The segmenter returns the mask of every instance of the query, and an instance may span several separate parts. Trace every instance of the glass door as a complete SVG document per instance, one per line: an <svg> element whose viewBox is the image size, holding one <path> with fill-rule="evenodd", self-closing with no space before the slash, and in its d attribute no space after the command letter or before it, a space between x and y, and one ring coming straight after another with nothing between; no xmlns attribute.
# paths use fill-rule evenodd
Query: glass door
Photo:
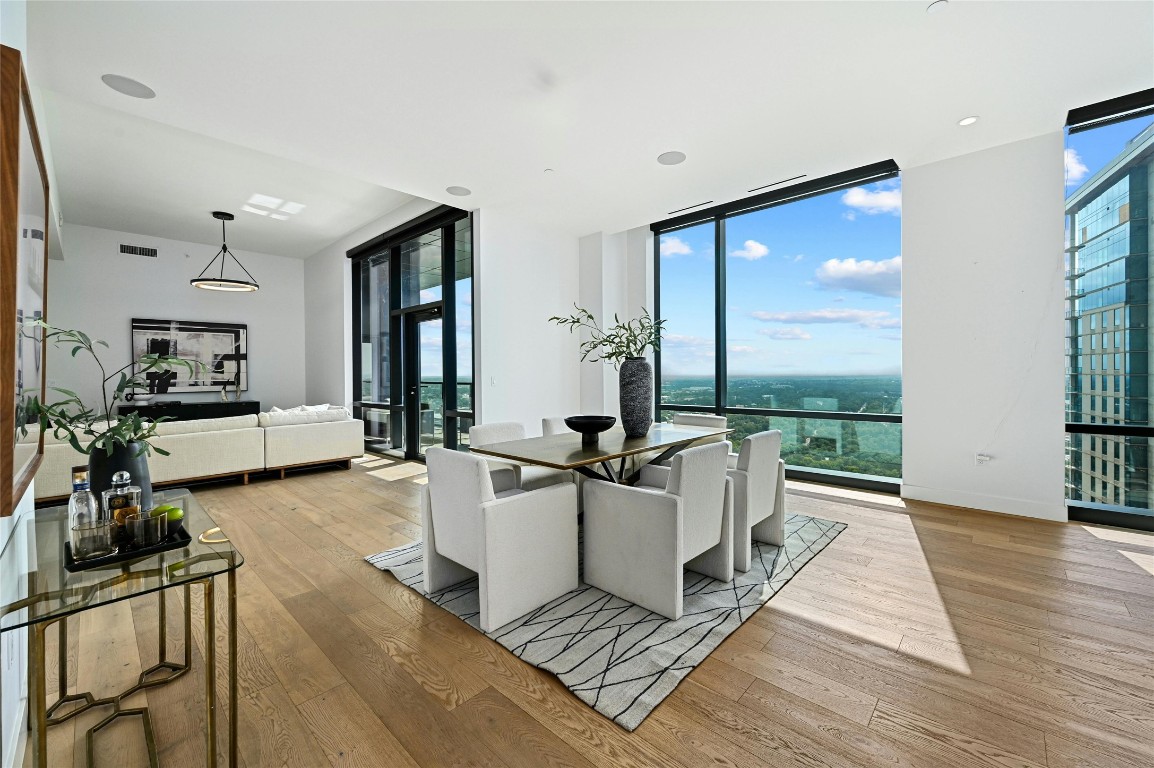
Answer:
<svg viewBox="0 0 1154 768"><path fill-rule="evenodd" d="M406 445L411 448L406 453L408 458L422 458L429 447L443 447L445 442L444 429L445 424L442 308L437 307L405 314L406 337L409 354L406 355L404 377L406 384Z"/></svg>
<svg viewBox="0 0 1154 768"><path fill-rule="evenodd" d="M361 297L352 317L353 337L361 342L354 357L354 413L365 422L366 451L423 459L428 446L465 449L474 414L472 284L472 221L466 211L445 207L432 216L405 225L351 251L354 295Z"/></svg>

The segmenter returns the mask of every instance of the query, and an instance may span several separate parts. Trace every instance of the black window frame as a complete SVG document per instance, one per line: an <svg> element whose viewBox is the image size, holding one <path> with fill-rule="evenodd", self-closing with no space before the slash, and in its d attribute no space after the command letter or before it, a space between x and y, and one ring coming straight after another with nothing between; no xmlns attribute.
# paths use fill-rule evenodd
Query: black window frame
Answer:
<svg viewBox="0 0 1154 768"><path fill-rule="evenodd" d="M1070 110L1064 127L1068 136L1111 124L1154 114L1154 88L1145 90ZM1154 531L1154 509L1149 513L1138 513L1131 511L1139 507L1066 500L1066 504L1069 520ZM1154 425L1111 423L1091 418L1088 422L1065 422L1066 435L1085 435L1122 438L1131 437L1154 439ZM1074 355L1074 351L1065 353L1069 361Z"/></svg>
<svg viewBox="0 0 1154 768"><path fill-rule="evenodd" d="M452 332L455 343L457 310L456 293L456 223L463 219L470 219L471 273L475 275L475 223L469 211L446 205L441 205L345 252L350 261L353 309L350 321L353 343L351 400L355 417L359 417L365 408L389 411L391 436L394 449L402 444L409 459L421 460L416 451L411 451L412 436L405 433L406 423L403 416L408 404L403 388L403 369L410 345L404 342L404 316L439 314L447 334ZM379 403L363 400L360 391L362 371L361 356L358 351L361 335L361 261L388 253L390 306L389 339L401 339L402 353L390 355L390 403ZM442 246L441 258L442 294L441 299L401 308L401 245L409 240L437 230L441 234ZM478 401L475 376L471 395L472 409L458 409L457 394L457 345L453 343L442 346L443 412L442 430L445 448L458 449L458 423L463 420L474 422ZM472 369L476 370L476 346L471 345ZM472 305L472 326L476 327L476 301Z"/></svg>
<svg viewBox="0 0 1154 768"><path fill-rule="evenodd" d="M728 377L726 352L726 292L725 223L732 217L866 184L899 177L901 168L891 159L769 191L652 223L654 276L654 317L661 318L661 271L660 236L710 222L714 223L714 309L715 381L713 406L662 402L661 351L654 354L654 390L656 419L660 421L663 412L704 412L724 416L741 414L771 417L817 419L839 421L902 423L902 415L733 406L728 405ZM786 465L787 478L831 485L900 494L901 479Z"/></svg>

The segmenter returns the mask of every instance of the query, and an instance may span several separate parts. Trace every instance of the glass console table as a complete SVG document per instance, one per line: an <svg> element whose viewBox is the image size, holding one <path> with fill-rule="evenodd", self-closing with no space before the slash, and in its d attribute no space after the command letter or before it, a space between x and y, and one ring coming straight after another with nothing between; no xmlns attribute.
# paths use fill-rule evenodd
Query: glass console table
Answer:
<svg viewBox="0 0 1154 768"><path fill-rule="evenodd" d="M237 664L236 571L244 561L187 489L154 492L155 504L168 503L185 509L184 526L192 538L186 547L72 574L64 568L63 542L68 539L67 506L40 509L20 519L0 557L0 573L20 575L0 587L0 634L26 627L28 636L30 744L35 768L47 768L47 729L94 707L109 707L107 715L85 733L88 766L92 765L94 736L118 717L140 716L151 765L159 765L150 715L146 706L125 708L121 701L143 689L172 682L191 670L191 587L202 587L205 625L204 674L206 765L217 765L216 646L215 578L227 576L228 718L228 753L230 766L237 766ZM136 684L123 691L98 698L91 692L68 693L67 621L72 616L89 609L158 592L159 662L141 673ZM168 589L182 587L184 608L183 659L169 660L166 612ZM59 635L59 688L55 701L48 706L46 686L45 635L52 624L57 625Z"/></svg>

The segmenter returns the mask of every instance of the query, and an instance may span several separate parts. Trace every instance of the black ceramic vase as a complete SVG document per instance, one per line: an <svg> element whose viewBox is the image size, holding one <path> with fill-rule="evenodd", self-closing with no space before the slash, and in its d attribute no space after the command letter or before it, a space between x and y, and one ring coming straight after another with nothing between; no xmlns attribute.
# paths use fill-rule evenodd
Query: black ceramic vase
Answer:
<svg viewBox="0 0 1154 768"><path fill-rule="evenodd" d="M651 365L645 358L637 357L625 358L620 368L619 377L621 423L627 437L640 437L646 435L653 422L653 406L654 402L653 373Z"/></svg>
<svg viewBox="0 0 1154 768"><path fill-rule="evenodd" d="M137 442L130 442L127 446L116 444L111 455L101 448L94 448L88 458L90 489L99 503L102 499L104 491L112 487L112 478L115 473L121 471L128 472L131 478L131 484L141 487L141 501L142 511L153 509L152 489L146 455L141 450L144 446Z"/></svg>

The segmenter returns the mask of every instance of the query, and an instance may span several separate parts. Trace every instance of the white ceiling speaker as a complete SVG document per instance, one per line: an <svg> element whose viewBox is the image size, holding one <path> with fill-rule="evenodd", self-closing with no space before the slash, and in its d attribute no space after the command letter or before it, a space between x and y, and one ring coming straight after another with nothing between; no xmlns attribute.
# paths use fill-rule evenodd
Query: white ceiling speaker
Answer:
<svg viewBox="0 0 1154 768"><path fill-rule="evenodd" d="M151 99L156 97L156 92L148 86L136 80L125 76L113 74L104 74L101 79L108 87L126 96L142 99Z"/></svg>
<svg viewBox="0 0 1154 768"><path fill-rule="evenodd" d="M659 155L657 158L658 163L669 166L679 164L685 161L686 157L685 153L678 151L668 151Z"/></svg>

